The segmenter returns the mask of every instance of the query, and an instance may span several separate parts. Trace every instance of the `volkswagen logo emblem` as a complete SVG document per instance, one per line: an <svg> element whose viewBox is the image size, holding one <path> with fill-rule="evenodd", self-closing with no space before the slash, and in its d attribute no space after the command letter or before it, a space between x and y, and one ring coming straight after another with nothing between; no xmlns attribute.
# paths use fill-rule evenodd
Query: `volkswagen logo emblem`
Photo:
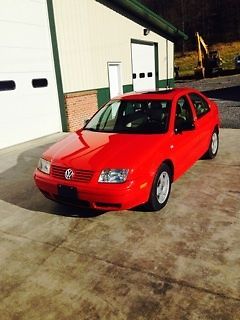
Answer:
<svg viewBox="0 0 240 320"><path fill-rule="evenodd" d="M67 169L65 172L65 179L67 180L71 180L73 178L74 174L73 170L71 169Z"/></svg>

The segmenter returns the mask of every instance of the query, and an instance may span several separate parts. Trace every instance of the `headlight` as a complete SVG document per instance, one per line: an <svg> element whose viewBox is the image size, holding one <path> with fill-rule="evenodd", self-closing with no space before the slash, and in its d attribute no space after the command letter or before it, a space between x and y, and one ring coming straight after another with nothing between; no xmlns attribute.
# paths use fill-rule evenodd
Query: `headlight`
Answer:
<svg viewBox="0 0 240 320"><path fill-rule="evenodd" d="M128 174L129 170L127 169L103 169L99 177L98 182L105 183L122 183L126 181Z"/></svg>
<svg viewBox="0 0 240 320"><path fill-rule="evenodd" d="M44 173L49 174L50 174L50 170L51 164L50 162L42 158L41 157L38 163L38 169Z"/></svg>

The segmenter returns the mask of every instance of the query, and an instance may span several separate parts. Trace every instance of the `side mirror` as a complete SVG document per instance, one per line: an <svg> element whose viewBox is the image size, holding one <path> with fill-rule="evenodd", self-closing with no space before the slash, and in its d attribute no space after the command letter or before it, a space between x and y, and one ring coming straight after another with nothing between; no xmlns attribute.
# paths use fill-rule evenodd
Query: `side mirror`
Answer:
<svg viewBox="0 0 240 320"><path fill-rule="evenodd" d="M182 121L177 121L176 126L174 130L176 134L180 134L185 131L190 131L195 129L195 126L194 121L184 121L180 120Z"/></svg>
<svg viewBox="0 0 240 320"><path fill-rule="evenodd" d="M186 123L186 129L184 130L194 130L195 129L195 125L194 121L188 121L190 122Z"/></svg>
<svg viewBox="0 0 240 320"><path fill-rule="evenodd" d="M85 126L89 123L90 119L85 119L84 122L84 126Z"/></svg>
<svg viewBox="0 0 240 320"><path fill-rule="evenodd" d="M178 127L177 126L174 130L175 134L182 134L183 130L182 128Z"/></svg>

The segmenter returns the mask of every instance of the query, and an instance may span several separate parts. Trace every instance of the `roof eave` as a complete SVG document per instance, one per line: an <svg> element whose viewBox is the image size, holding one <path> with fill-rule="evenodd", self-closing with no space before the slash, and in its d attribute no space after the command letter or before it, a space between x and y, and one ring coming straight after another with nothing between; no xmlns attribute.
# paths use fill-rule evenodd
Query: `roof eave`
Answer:
<svg viewBox="0 0 240 320"><path fill-rule="evenodd" d="M95 0L120 13L136 22L146 28L148 28L152 31L172 41L175 41L180 39L187 40L188 36L183 32L177 28L146 7L140 3L136 0L124 0L126 1L118 0Z"/></svg>

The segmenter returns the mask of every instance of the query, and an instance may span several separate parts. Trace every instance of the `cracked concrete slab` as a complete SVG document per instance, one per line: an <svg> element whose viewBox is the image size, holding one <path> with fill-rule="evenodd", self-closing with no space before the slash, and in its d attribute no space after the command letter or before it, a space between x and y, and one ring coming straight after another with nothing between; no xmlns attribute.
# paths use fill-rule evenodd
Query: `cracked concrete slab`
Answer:
<svg viewBox="0 0 240 320"><path fill-rule="evenodd" d="M62 137L62 134L56 135L0 151L0 320L25 319L101 319L143 319L152 320L163 319L185 320L214 319L231 320L240 319L240 155L240 130L222 129L220 133L220 149L217 158L211 161L200 160L182 177L173 186L168 205L158 213L143 212L139 210L101 213L58 205L44 198L35 187L32 178L32 173L40 155L46 146Z"/></svg>

